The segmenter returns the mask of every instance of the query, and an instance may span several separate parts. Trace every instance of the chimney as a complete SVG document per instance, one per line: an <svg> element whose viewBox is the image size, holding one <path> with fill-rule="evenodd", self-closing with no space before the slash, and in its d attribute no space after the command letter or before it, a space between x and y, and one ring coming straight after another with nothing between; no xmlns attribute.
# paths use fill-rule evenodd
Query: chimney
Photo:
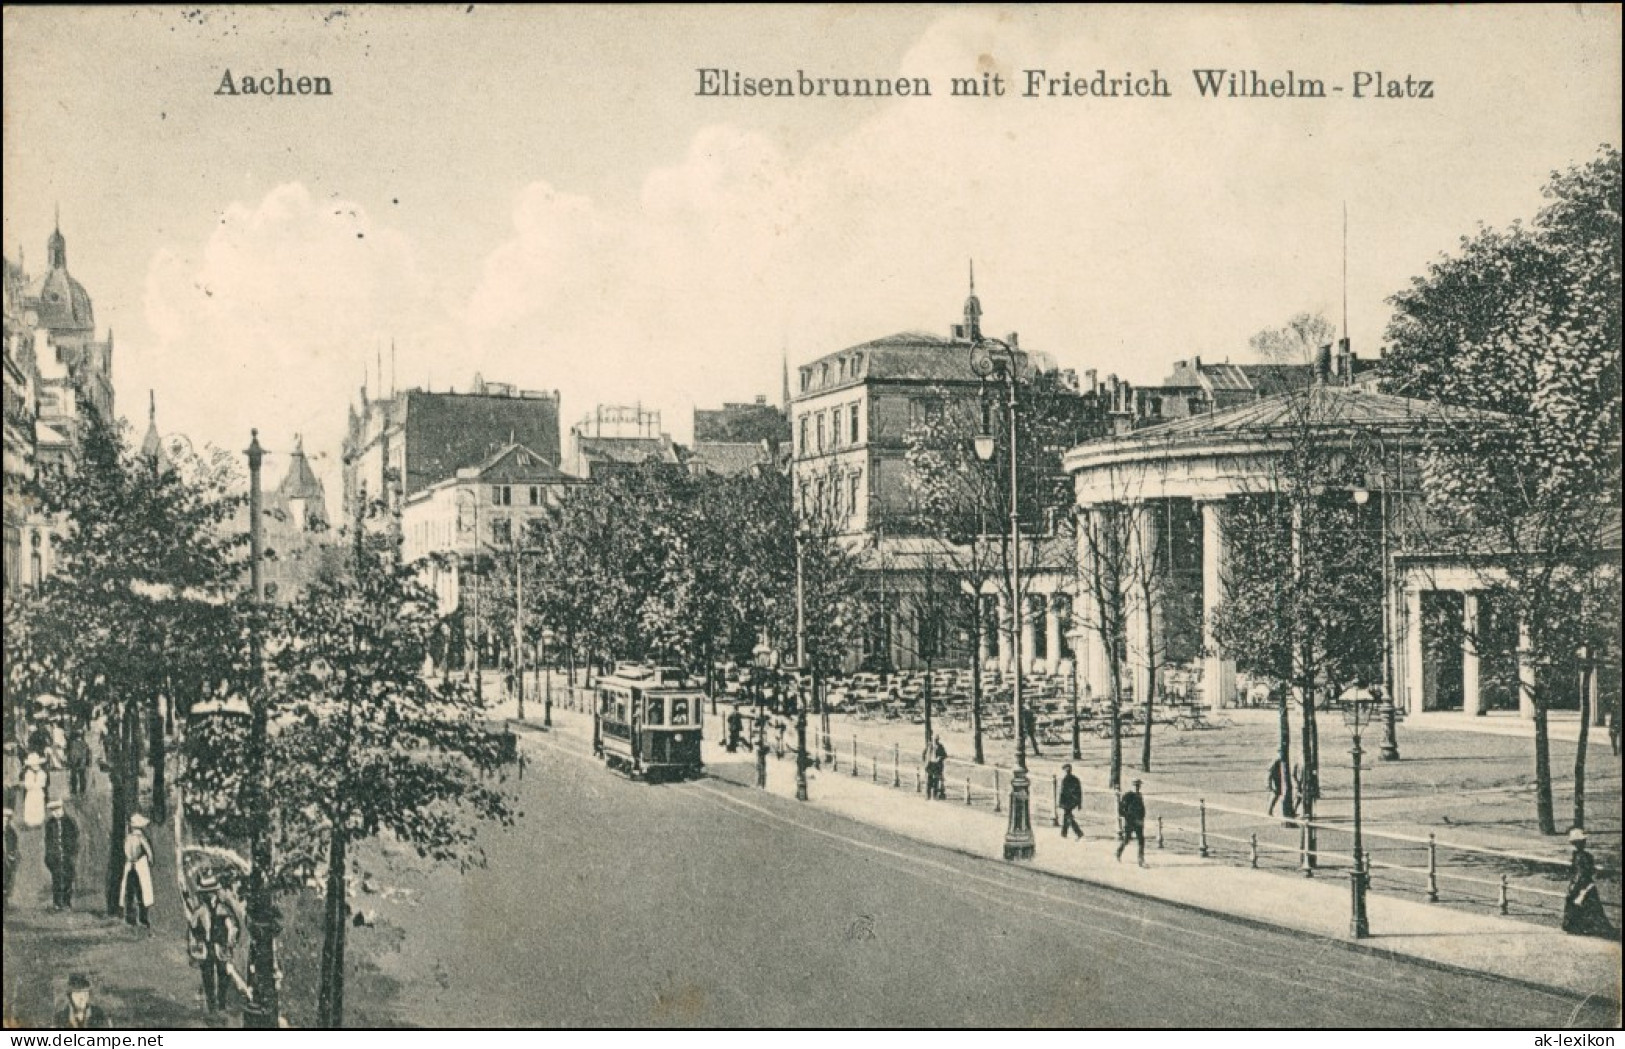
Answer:
<svg viewBox="0 0 1625 1049"><path fill-rule="evenodd" d="M756 394L754 403L759 406L763 406L767 404L767 398L765 394Z"/></svg>
<svg viewBox="0 0 1625 1049"><path fill-rule="evenodd" d="M1190 369L1194 372L1200 373L1202 365L1201 358L1198 356L1192 356L1190 363Z"/></svg>
<svg viewBox="0 0 1625 1049"><path fill-rule="evenodd" d="M1314 359L1314 384L1319 385L1324 385L1328 382L1332 364L1332 344L1325 344L1317 349Z"/></svg>
<svg viewBox="0 0 1625 1049"><path fill-rule="evenodd" d="M1098 392L1097 379L1097 369L1089 369L1084 372L1085 382L1085 392L1093 394Z"/></svg>
<svg viewBox="0 0 1625 1049"><path fill-rule="evenodd" d="M1338 339L1334 374L1341 383L1346 385L1352 382L1351 359L1350 340L1346 337Z"/></svg>
<svg viewBox="0 0 1625 1049"><path fill-rule="evenodd" d="M1006 339L1012 349L1019 349L1019 336L1017 332L1011 331Z"/></svg>

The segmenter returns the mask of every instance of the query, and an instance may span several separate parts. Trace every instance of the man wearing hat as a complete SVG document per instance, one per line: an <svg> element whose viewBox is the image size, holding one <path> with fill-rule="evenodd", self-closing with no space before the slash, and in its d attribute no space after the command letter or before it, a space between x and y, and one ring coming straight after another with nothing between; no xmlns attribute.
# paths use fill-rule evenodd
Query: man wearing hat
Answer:
<svg viewBox="0 0 1625 1049"><path fill-rule="evenodd" d="M206 871L199 876L196 887L200 902L190 918L193 952L200 964L206 1007L211 1012L225 1009L227 992L230 984L227 970L239 933L235 915L221 897L222 884L213 872Z"/></svg>
<svg viewBox="0 0 1625 1049"><path fill-rule="evenodd" d="M15 883L15 872L20 863L20 845L18 832L13 822L13 810L7 806L4 810L4 902L5 910L9 913L9 902Z"/></svg>
<svg viewBox="0 0 1625 1049"><path fill-rule="evenodd" d="M76 973L70 976L68 984L68 1002L56 1013L55 1026L61 1029L105 1029L109 1027L107 1017L100 1007L91 1002L91 983L84 974Z"/></svg>
<svg viewBox="0 0 1625 1049"><path fill-rule="evenodd" d="M1068 763L1062 766L1063 776L1060 782L1059 797L1059 807L1063 814L1061 836L1066 839L1069 829L1075 832L1079 841L1083 840L1084 835L1075 817L1075 811L1080 808L1083 802L1081 781L1074 775L1072 765Z"/></svg>
<svg viewBox="0 0 1625 1049"><path fill-rule="evenodd" d="M1132 836L1136 841L1139 867L1147 867L1144 856L1145 847L1144 824L1146 813L1143 797L1140 792L1142 780L1134 779L1131 790L1120 797L1118 807L1118 814L1121 820L1121 839L1116 854L1116 859L1120 862L1122 854Z"/></svg>
<svg viewBox="0 0 1625 1049"><path fill-rule="evenodd" d="M145 829L150 823L142 814L136 813L129 818L129 830L124 840L124 853L126 861L121 882L126 924L135 925L138 919L142 926L150 928L149 910L154 902L152 868L154 853Z"/></svg>
<svg viewBox="0 0 1625 1049"><path fill-rule="evenodd" d="M71 909L80 834L76 821L66 813L64 803L59 799L49 802L45 831L44 860L52 879L53 910Z"/></svg>

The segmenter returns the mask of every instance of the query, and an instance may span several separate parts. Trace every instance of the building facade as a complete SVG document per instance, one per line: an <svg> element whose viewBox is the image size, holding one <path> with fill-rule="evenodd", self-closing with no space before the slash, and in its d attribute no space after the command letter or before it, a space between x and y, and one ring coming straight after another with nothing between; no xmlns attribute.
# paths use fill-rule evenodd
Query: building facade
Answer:
<svg viewBox="0 0 1625 1049"><path fill-rule="evenodd" d="M580 478L599 482L617 472L647 462L678 465L683 461L677 447L662 428L661 414L637 404L627 405L600 405L571 427L566 472Z"/></svg>

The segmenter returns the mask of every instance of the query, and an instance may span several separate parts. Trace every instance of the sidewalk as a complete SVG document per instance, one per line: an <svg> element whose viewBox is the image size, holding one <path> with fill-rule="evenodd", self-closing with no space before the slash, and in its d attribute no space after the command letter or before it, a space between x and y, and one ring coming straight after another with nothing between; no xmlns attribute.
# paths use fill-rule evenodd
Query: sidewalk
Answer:
<svg viewBox="0 0 1625 1049"><path fill-rule="evenodd" d="M1231 866L1197 856L1157 850L1154 837L1147 841L1147 869L1114 861L1115 843L1100 833L1101 824L1087 825L1088 841L1062 840L1046 820L1034 820L1037 848L1032 869L1176 904L1428 965L1479 972L1555 990L1619 1002L1620 944L1569 936L1557 929L1371 893L1367 902L1372 937L1361 942L1349 939L1350 890L1346 876L1325 875L1314 879ZM1006 817L953 800L930 802L912 791L905 771L903 791L865 776L852 777L844 764L841 772L809 769L809 805L931 845L1001 862ZM705 758L714 774L740 782L754 783L754 756L729 753L714 739L707 741ZM587 717L554 707L554 732L568 745L586 745ZM794 798L794 761L768 758L768 791L783 797Z"/></svg>

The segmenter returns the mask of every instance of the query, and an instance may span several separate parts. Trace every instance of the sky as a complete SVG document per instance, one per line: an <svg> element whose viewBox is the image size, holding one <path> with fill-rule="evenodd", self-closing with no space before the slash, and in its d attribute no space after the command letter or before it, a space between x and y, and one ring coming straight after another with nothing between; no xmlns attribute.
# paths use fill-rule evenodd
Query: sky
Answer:
<svg viewBox="0 0 1625 1049"><path fill-rule="evenodd" d="M455 7L376 8L4 8L4 252L37 274L58 208L71 271L94 296L98 327L115 331L117 407L139 427L152 388L162 431L239 449L257 426L276 463L300 433L332 492L346 409L361 388L467 388L474 375L562 393L565 426L603 402L653 406L677 440L689 439L692 408L780 393L780 368L899 330L946 332L961 310L971 258L988 329L1049 353L1064 366L1156 383L1178 358L1248 360L1247 338L1304 310L1343 314L1346 206L1348 330L1357 353L1378 353L1392 295L1477 227L1533 218L1550 172L1586 161L1621 134L1619 7L934 7ZM928 78L930 98L700 97L700 68L771 77ZM1027 70L1163 78L1166 98L1020 97ZM1324 80L1326 98L1200 98L1191 71L1205 68ZM275 74L329 77L328 97L221 96L221 77ZM1430 98L1353 98L1360 72L1431 85ZM950 77L1004 76L1005 97L951 97Z"/></svg>

